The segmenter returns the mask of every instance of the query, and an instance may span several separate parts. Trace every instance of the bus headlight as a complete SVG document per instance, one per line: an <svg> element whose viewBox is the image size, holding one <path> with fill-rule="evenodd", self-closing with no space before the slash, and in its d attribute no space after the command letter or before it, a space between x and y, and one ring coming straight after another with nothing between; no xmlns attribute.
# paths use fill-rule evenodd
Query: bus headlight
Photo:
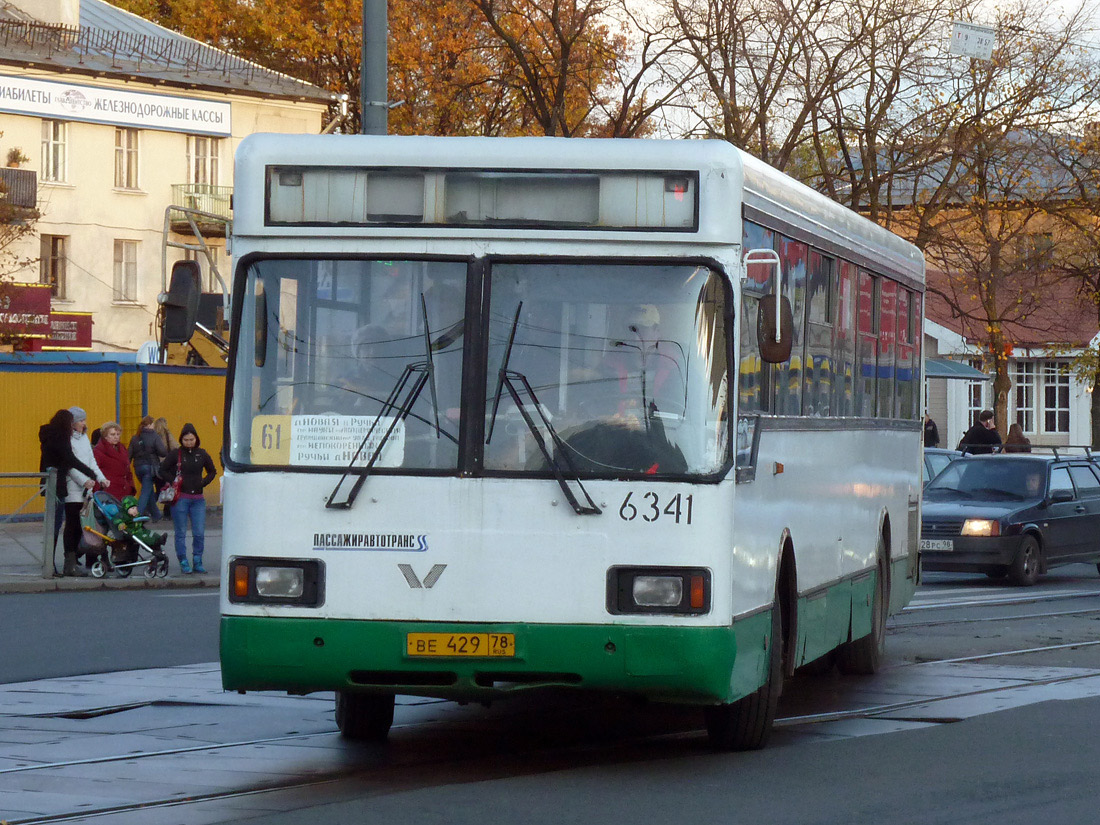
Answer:
<svg viewBox="0 0 1100 825"><path fill-rule="evenodd" d="M649 613L691 615L700 615L710 610L710 572L703 568L645 567L615 567L608 570L607 589L607 610L613 614L644 614Z"/></svg>
<svg viewBox="0 0 1100 825"><path fill-rule="evenodd" d="M633 600L636 605L644 607L656 607L661 606L668 607L677 606L682 602L683 588L683 579L678 576L636 576L633 581Z"/></svg>
<svg viewBox="0 0 1100 825"><path fill-rule="evenodd" d="M230 602L245 604L279 604L299 606L319 606L323 601L323 564L317 560L236 557L230 560L229 569L228 594Z"/></svg>
<svg viewBox="0 0 1100 825"><path fill-rule="evenodd" d="M967 519L962 526L961 536L989 537L1000 536L1000 525L997 520L983 519Z"/></svg>
<svg viewBox="0 0 1100 825"><path fill-rule="evenodd" d="M304 569L297 567L276 567L266 566L255 568L256 584L256 592L260 597L299 599L304 591Z"/></svg>

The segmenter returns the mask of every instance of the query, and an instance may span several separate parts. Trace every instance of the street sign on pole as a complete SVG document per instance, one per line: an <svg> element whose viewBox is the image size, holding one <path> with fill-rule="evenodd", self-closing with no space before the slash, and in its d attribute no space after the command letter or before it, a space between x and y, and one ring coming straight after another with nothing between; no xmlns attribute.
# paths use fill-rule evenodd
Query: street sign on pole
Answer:
<svg viewBox="0 0 1100 825"><path fill-rule="evenodd" d="M954 22L949 51L954 54L985 60L990 60L995 43L995 28L960 22Z"/></svg>

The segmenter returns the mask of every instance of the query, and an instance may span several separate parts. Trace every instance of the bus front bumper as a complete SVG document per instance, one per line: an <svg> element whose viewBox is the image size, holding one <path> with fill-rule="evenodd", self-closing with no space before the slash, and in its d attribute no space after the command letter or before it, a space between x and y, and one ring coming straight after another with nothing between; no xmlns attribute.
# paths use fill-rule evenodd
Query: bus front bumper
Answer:
<svg viewBox="0 0 1100 825"><path fill-rule="evenodd" d="M535 688L569 688L638 694L653 700L692 704L729 702L753 692L764 680L767 661L764 641L770 631L770 612L765 610L727 627L501 624L464 624L225 616L221 619L221 659L223 687L228 690L276 690L297 693L331 690L358 690L459 699L481 700ZM409 633L470 634L514 634L514 655L504 657L414 656L406 650Z"/></svg>

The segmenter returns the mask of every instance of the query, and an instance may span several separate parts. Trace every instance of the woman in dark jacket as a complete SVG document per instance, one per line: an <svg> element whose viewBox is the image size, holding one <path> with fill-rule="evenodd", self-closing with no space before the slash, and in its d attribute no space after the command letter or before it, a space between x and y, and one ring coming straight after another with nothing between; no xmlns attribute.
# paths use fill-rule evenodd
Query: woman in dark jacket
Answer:
<svg viewBox="0 0 1100 825"><path fill-rule="evenodd" d="M138 433L131 439L128 452L140 485L139 506L139 514L148 516L154 521L160 518L161 514L158 508L154 480L158 469L168 452L164 442L153 428L154 420L153 416L145 416L140 423Z"/></svg>
<svg viewBox="0 0 1100 825"><path fill-rule="evenodd" d="M161 474L167 483L172 483L178 473L181 479L179 493L172 507L176 553L182 573L207 573L202 563L206 506L203 489L216 478L216 469L210 455L199 446L199 438L193 425L188 423L183 426L179 439L181 447L168 455L161 465ZM192 537L192 561L188 563L186 549L187 518L190 518Z"/></svg>
<svg viewBox="0 0 1100 825"><path fill-rule="evenodd" d="M57 475L56 491L57 501L54 517L54 537L53 544L56 545L65 511L65 500L67 493L67 479L69 470L75 469L94 479L98 474L75 456L72 448L73 414L67 409L61 409L56 412L48 423L40 427L39 434L41 453L39 472L45 472L51 467L55 468ZM85 572L76 566L75 557L70 560L67 556L65 561L64 576L87 576ZM94 486L94 481L86 484L89 488Z"/></svg>

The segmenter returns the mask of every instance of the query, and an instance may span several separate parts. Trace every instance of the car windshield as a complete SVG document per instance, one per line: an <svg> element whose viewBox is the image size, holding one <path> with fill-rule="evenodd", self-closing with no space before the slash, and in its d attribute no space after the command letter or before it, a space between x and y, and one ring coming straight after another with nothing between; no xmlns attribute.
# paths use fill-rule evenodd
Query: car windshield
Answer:
<svg viewBox="0 0 1100 825"><path fill-rule="evenodd" d="M1021 461L1014 459L964 459L953 462L929 483L925 490L925 498L942 500L955 499L1016 500L1040 498L1045 494L1046 482L1046 463L1038 461Z"/></svg>

